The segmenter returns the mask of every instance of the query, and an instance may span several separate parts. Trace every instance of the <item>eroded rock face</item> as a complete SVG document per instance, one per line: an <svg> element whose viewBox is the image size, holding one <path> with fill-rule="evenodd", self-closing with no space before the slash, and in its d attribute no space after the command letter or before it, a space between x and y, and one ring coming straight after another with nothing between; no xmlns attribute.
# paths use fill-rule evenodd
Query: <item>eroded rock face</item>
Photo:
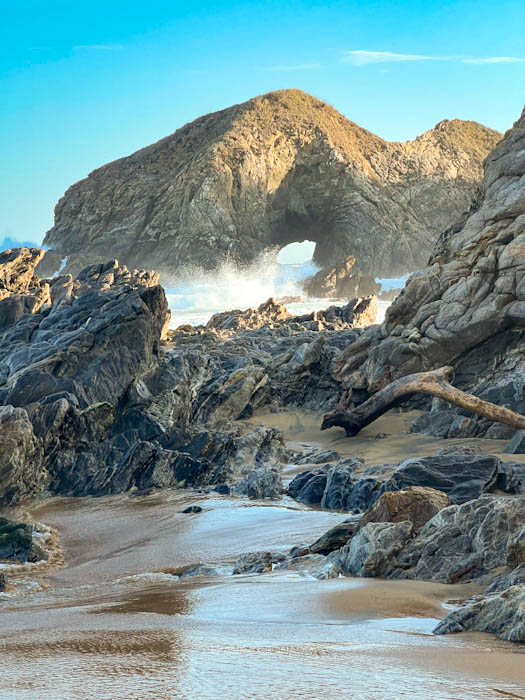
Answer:
<svg viewBox="0 0 525 700"><path fill-rule="evenodd" d="M351 403L359 393L360 399L379 390L395 379L411 373L435 368L445 364L453 364L456 370L455 385L490 401L525 414L525 346L522 331L525 321L525 112L486 159L485 173L480 192L468 215L439 238L427 267L409 278L405 288L387 312L384 324L365 333L340 356L336 375L347 392L342 403ZM451 417L430 414L425 432L432 432L432 421L441 436L484 435L493 426L488 422L452 409Z"/></svg>
<svg viewBox="0 0 525 700"><path fill-rule="evenodd" d="M214 268L220 260L251 261L268 248L306 239L317 242L315 260L322 265L334 264L348 255L356 256L362 274L382 276L401 274L421 268L436 238L467 209L481 177L481 163L501 135L478 124L456 120L440 122L436 127L408 143L389 143L354 124L326 104L298 90L285 90L264 95L219 112L203 116L149 147L95 170L84 180L73 185L56 206L54 227L46 234L45 244L51 247L55 258L68 256L67 270L74 274L87 264L106 260L108 249L129 267L152 267L168 278L185 265Z"/></svg>

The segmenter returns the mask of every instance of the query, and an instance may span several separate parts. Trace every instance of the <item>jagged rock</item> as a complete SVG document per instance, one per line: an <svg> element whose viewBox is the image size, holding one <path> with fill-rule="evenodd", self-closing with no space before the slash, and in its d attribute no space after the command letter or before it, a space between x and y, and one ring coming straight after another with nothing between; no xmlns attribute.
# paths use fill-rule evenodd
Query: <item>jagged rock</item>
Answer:
<svg viewBox="0 0 525 700"><path fill-rule="evenodd" d="M409 521L416 531L442 509L451 505L448 496L443 492L432 488L416 486L412 487L394 492L387 492L382 494L379 499L362 517L359 524L359 530L370 522L395 522Z"/></svg>
<svg viewBox="0 0 525 700"><path fill-rule="evenodd" d="M356 255L362 274L382 277L421 268L436 237L467 209L481 176L481 163L501 135L476 123L456 120L440 122L434 129L405 144L387 142L347 120L332 107L298 90L276 91L195 120L159 142L92 172L86 179L70 187L55 209L55 226L47 233L44 243L67 260L67 271L74 273L88 263L104 260L109 249L128 266L157 268L166 278L185 265L213 268L222 260L252 261L264 250L307 238L316 242L315 260L321 264L333 264L347 255Z"/></svg>
<svg viewBox="0 0 525 700"><path fill-rule="evenodd" d="M4 592L8 584L8 580L6 574L2 572L0 572L0 592Z"/></svg>
<svg viewBox="0 0 525 700"><path fill-rule="evenodd" d="M525 430L518 430L513 437L505 447L504 450L505 453L514 454L525 454Z"/></svg>
<svg viewBox="0 0 525 700"><path fill-rule="evenodd" d="M349 256L332 267L323 269L303 281L303 290L309 297L350 298L359 296L376 295L382 286L371 277L362 277L358 271L354 268L356 260L353 256Z"/></svg>
<svg viewBox="0 0 525 700"><path fill-rule="evenodd" d="M358 516L345 520L340 523L326 532L309 547L309 551L314 554L321 554L326 555L333 551L338 550L350 540L359 528L360 516Z"/></svg>
<svg viewBox="0 0 525 700"><path fill-rule="evenodd" d="M41 443L35 435L26 410L8 405L0 407L0 503L9 504L16 503L23 499L41 494L46 488L48 481L48 477L43 460L43 452Z"/></svg>
<svg viewBox="0 0 525 700"><path fill-rule="evenodd" d="M338 551L338 564L345 575L369 577L384 576L392 562L412 536L413 526L409 521L405 520L397 523L370 522L360 529L349 542Z"/></svg>
<svg viewBox="0 0 525 700"><path fill-rule="evenodd" d="M214 315L208 322L206 326L209 329L215 328L221 330L256 329L272 323L278 323L293 317L282 304L274 302L274 300L270 298L256 309L249 309L245 311L236 310L219 313Z"/></svg>
<svg viewBox="0 0 525 700"><path fill-rule="evenodd" d="M0 559L8 559L26 562L32 559L33 544L32 531L32 526L26 523L14 522L6 518L1 517L0 520Z"/></svg>
<svg viewBox="0 0 525 700"><path fill-rule="evenodd" d="M459 505L453 505L440 511L420 529L418 533L399 554L387 573L387 577L430 580L452 583L471 581L509 563L508 547L522 526L525 516L525 498L516 496L512 498L484 495L479 498ZM510 563L514 564L512 553Z"/></svg>
<svg viewBox="0 0 525 700"><path fill-rule="evenodd" d="M235 563L233 571L233 575L252 573L262 573L272 570L272 553L268 551L266 552L255 552L243 554L238 557Z"/></svg>
<svg viewBox="0 0 525 700"><path fill-rule="evenodd" d="M283 486L281 476L277 470L260 467L250 471L241 481L234 483L231 487L231 493L238 495L244 495L252 499L274 499L279 498L283 490Z"/></svg>
<svg viewBox="0 0 525 700"><path fill-rule="evenodd" d="M308 505L317 505L330 510L352 510L353 501L352 494L353 481L352 476L353 471L362 464L362 460L358 458L350 458L339 461L335 466L327 465L313 470L302 472L291 481L288 488L288 495L297 500Z"/></svg>
<svg viewBox="0 0 525 700"><path fill-rule="evenodd" d="M411 486L424 486L444 492L449 498L451 503L458 504L477 498L482 492L487 491L495 484L501 461L497 457L482 455L475 455L454 453L448 455L444 454L427 457L412 458L401 463L383 486L383 491L395 491Z"/></svg>
<svg viewBox="0 0 525 700"><path fill-rule="evenodd" d="M472 630L492 633L505 640L519 642L525 642L525 583L510 585L503 590L474 596L469 599L440 622L434 630L434 634L445 634L462 632Z"/></svg>
<svg viewBox="0 0 525 700"><path fill-rule="evenodd" d="M466 216L439 238L427 267L409 278L403 291L388 309L382 328L371 329L345 350L338 359L336 377L343 383L346 393L342 400L344 406L355 400L353 388L359 389L358 399L363 400L395 379L412 373L452 364L456 371L454 384L459 388L520 413L525 413L525 340L522 331L525 321L525 260L523 253L525 238L525 112L486 159L484 176L479 193ZM489 421L474 419L479 429L475 434L484 435L491 426ZM410 335L417 328L419 339L410 341L405 332ZM475 427L469 422L469 431Z"/></svg>
<svg viewBox="0 0 525 700"><path fill-rule="evenodd" d="M40 282L35 274L35 268L44 256L44 250L35 248L15 248L17 249L7 250L0 253L0 300L7 298L11 294L24 295L40 289Z"/></svg>

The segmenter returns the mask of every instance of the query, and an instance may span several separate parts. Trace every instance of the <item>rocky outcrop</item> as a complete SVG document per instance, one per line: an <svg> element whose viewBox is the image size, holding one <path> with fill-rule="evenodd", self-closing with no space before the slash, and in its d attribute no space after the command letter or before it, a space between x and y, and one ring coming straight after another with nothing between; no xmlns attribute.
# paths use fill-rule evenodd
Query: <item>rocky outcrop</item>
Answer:
<svg viewBox="0 0 525 700"><path fill-rule="evenodd" d="M0 331L0 502L11 503L46 492L73 495L98 495L155 487L223 485L230 492L254 498L277 498L282 490L280 467L285 454L282 436L276 429L239 422L261 406L331 407L337 399L337 386L329 371L342 347L362 332L359 327L375 308L375 298L353 299L346 306L300 317L291 317L282 306L270 300L255 311L229 313L228 319L216 317L209 328L183 327L167 334L168 306L156 273L128 269L114 261L85 268L75 279L69 274L40 282L33 272L41 254L23 249L6 253L0 261L6 296L0 300L0 309L14 299L40 297L43 287L48 291L46 303L27 306L19 317L12 317ZM17 287L11 269L19 269L21 280Z"/></svg>
<svg viewBox="0 0 525 700"><path fill-rule="evenodd" d="M410 374L452 364L456 371L455 386L494 403L508 407L519 413L525 413L525 348L522 330L525 320L525 112L487 158L480 194L466 217L439 238L427 267L409 278L405 288L388 310L382 326L370 329L340 355L336 375L346 391L341 406L359 403L397 378ZM445 416L441 407L420 424L429 433L434 421L441 436L483 435L494 428L488 420L465 415L465 411L453 409Z"/></svg>
<svg viewBox="0 0 525 700"><path fill-rule="evenodd" d="M303 285L304 292L310 297L347 298L369 295L377 295L381 288L381 284L377 283L373 277L363 277L355 267L355 256L349 256L334 266L320 270L314 275L304 280Z"/></svg>
<svg viewBox="0 0 525 700"><path fill-rule="evenodd" d="M425 263L435 239L467 209L481 177L481 164L501 135L474 122L447 120L408 143L389 143L349 121L330 106L296 89L270 93L195 120L153 145L100 168L70 188L56 206L54 226L44 238L55 259L67 257L67 270L74 274L89 263L106 261L108 249L129 267L150 267L160 271L165 280L186 265L213 269L224 258L241 263L253 260L264 250L308 239L316 242L315 260L321 265L334 264L348 255L355 255L362 274L382 276L401 274L418 269Z"/></svg>

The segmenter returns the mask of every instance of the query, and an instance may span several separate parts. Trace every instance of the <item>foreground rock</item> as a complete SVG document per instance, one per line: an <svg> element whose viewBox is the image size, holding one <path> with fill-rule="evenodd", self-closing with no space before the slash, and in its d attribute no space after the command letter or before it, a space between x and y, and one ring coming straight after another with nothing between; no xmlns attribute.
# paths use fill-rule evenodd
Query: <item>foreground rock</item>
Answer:
<svg viewBox="0 0 525 700"><path fill-rule="evenodd" d="M456 120L440 122L436 127L408 143L389 143L354 124L326 104L298 90L283 90L201 117L162 140L130 156L101 167L70 188L56 206L54 226L43 241L57 254L68 257L68 271L76 273L87 264L106 260L108 249L129 267L146 267L158 270L167 278L182 266L216 267L222 259L251 262L264 250L307 238L316 242L315 261L322 265L333 264L346 256L355 254L363 274L382 277L412 271L424 265L435 239L467 209L481 177L481 164L501 135L478 124Z"/></svg>
<svg viewBox="0 0 525 700"><path fill-rule="evenodd" d="M443 634L463 632L471 630L492 633L505 640L517 642L525 642L525 567L523 564L511 573L502 577L489 587L484 594L471 597L439 623L434 630L434 634Z"/></svg>
<svg viewBox="0 0 525 700"><path fill-rule="evenodd" d="M137 489L222 485L227 491L252 498L277 498L282 490L280 471L285 452L282 435L275 429L238 422L260 406L315 408L333 406L338 399L338 386L329 373L338 352L362 332L361 326L375 316L376 298L353 299L346 305L303 317L291 317L283 307L270 300L256 310L214 317L207 328L184 327L167 334L169 315L165 296L155 273L127 269L114 261L85 268L75 279L66 274L42 283L33 272L42 254L22 248L2 255L0 269L6 296L0 300L0 309L21 297L42 296L42 289L47 289L46 304L27 304L21 316L11 316L0 334L0 502L12 503L47 492L71 495L102 495ZM18 269L23 279L17 287L10 271Z"/></svg>
<svg viewBox="0 0 525 700"><path fill-rule="evenodd" d="M417 508L423 509L419 517L423 518L423 511L433 515L432 509L442 507L449 503L459 504L474 499L498 486L509 493L517 493L521 483L521 471L504 464L496 457L455 450L451 453L408 459L396 465L365 466L360 458L344 458L335 464L329 463L302 472L295 476L288 488L288 495L307 505L314 505L330 510L363 511L373 506L383 493L388 500L377 506L380 513L405 507L415 509L411 517L416 518ZM397 491L404 495L385 495ZM425 487L414 492L411 487ZM390 515L386 520L391 521Z"/></svg>

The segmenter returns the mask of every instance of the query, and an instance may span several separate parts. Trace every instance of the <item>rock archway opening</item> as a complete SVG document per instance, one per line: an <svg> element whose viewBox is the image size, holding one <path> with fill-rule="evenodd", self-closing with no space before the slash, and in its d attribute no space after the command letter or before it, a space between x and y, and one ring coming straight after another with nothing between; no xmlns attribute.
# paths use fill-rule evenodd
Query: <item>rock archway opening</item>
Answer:
<svg viewBox="0 0 525 700"><path fill-rule="evenodd" d="M315 241L307 240L303 240L290 243L286 245L279 251L277 259L281 265L290 264L298 265L311 262L313 258L316 245Z"/></svg>

